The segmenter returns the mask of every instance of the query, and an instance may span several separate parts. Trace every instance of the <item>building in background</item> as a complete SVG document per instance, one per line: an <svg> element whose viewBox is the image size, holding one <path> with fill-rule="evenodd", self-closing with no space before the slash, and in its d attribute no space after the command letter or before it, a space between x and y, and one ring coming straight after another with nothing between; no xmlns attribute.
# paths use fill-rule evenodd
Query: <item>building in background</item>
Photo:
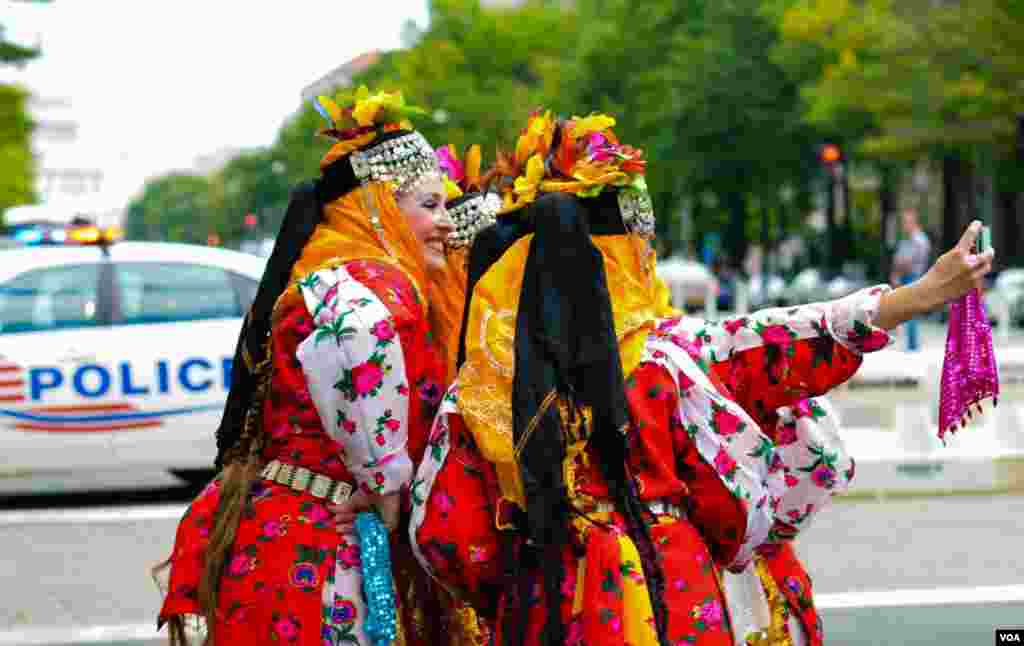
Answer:
<svg viewBox="0 0 1024 646"><path fill-rule="evenodd" d="M216 150L210 153L197 156L194 161L192 168L187 171L200 175L209 176L223 169L229 162L250 150L250 149L240 147L228 146Z"/></svg>
<svg viewBox="0 0 1024 646"><path fill-rule="evenodd" d="M103 184L103 171L86 159L81 158L78 133L79 126L69 99L33 95L28 103L35 125L32 138L33 155L37 165L37 193L41 202L61 202L79 199L87 200L100 192Z"/></svg>
<svg viewBox="0 0 1024 646"><path fill-rule="evenodd" d="M339 88L351 85L354 76L366 70L380 59L380 52L376 49L360 55L332 70L303 89L301 93L303 102L311 101L320 95L328 94Z"/></svg>
<svg viewBox="0 0 1024 646"><path fill-rule="evenodd" d="M0 67L0 81L21 87L29 94L27 108L34 125L30 144L36 168L35 192L38 200L37 204L8 209L3 215L7 224L23 222L47 222L62 226L77 217L86 217L101 224L118 224L123 211L103 199L104 171L81 138L79 114L61 87L38 83L32 72L34 61L24 65ZM6 38L20 44L46 50L41 24L36 19L41 16L26 7L16 16L20 19L4 25Z"/></svg>
<svg viewBox="0 0 1024 646"><path fill-rule="evenodd" d="M73 218L87 218L103 226L118 225L121 221L124 209L111 207L102 197L104 173L87 155L79 140L79 126L70 99L44 96L33 93L29 102L29 110L35 124L31 144L36 166L36 192L39 200L37 204L8 209L4 215L5 222L12 225L31 222L45 222L61 225L69 223Z"/></svg>

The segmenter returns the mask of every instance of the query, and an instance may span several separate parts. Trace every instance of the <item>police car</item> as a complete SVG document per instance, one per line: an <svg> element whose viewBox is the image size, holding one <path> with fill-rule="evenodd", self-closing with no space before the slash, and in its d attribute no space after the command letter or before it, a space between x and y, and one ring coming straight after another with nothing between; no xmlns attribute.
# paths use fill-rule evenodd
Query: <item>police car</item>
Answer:
<svg viewBox="0 0 1024 646"><path fill-rule="evenodd" d="M121 242L112 245L106 234L93 226L69 233L68 241L81 244L0 250L0 456L0 473L145 466L166 468L188 478L200 477L215 455L214 430L219 422L230 380L232 357L243 315L254 295L266 261L255 256L217 248L169 243Z"/></svg>

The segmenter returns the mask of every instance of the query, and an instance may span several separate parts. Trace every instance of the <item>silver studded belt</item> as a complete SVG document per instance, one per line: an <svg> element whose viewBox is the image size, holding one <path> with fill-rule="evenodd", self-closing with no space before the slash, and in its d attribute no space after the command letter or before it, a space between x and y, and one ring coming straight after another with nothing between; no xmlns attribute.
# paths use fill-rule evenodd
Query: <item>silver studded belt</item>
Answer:
<svg viewBox="0 0 1024 646"><path fill-rule="evenodd" d="M685 510L682 506L662 501L663 500L657 500L652 502L646 503L647 510L654 515L668 515L680 520L686 519L687 515ZM610 513L616 511L616 507L613 503L605 501L597 501L592 511L602 513Z"/></svg>
<svg viewBox="0 0 1024 646"><path fill-rule="evenodd" d="M326 500L335 504L339 504L347 500L353 492L353 486L346 482L332 479L321 474L315 473L306 468L283 462L275 459L268 463L264 468L261 474L262 478L288 487L299 492L307 492L314 497Z"/></svg>
<svg viewBox="0 0 1024 646"><path fill-rule="evenodd" d="M680 505L669 503L659 500L647 503L647 508L653 515L668 515L680 520L686 519L687 515L685 509Z"/></svg>

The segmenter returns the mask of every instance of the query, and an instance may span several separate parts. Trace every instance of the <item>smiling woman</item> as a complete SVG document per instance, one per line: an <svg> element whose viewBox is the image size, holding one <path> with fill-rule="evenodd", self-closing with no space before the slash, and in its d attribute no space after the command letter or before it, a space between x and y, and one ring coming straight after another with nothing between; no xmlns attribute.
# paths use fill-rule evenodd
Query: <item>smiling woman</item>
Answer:
<svg viewBox="0 0 1024 646"><path fill-rule="evenodd" d="M159 620L171 622L172 642L185 641L184 617L201 615L215 644L275 644L283 641L369 644L382 634L401 635L406 644L440 644L449 634L441 591L416 567L405 530L396 532L388 544L383 528L399 529L413 471L423 455L429 428L447 380L444 346L449 298L439 298L446 275L443 241L450 231L435 152L405 118L414 112L398 94L371 94L363 87L345 108L322 96L317 104L331 125L324 133L337 140L322 162L320 180L296 189L238 344L228 400L218 437L220 476L195 500L179 526L172 559L168 595ZM374 595L363 594L364 582L389 581L388 561L398 585Z"/></svg>
<svg viewBox="0 0 1024 646"><path fill-rule="evenodd" d="M396 200L399 208L406 216L410 229L423 246L424 254L428 269L432 271L442 270L447 261L445 249L445 241L454 228L445 208L445 189L440 177L430 177L425 179L409 191L398 195Z"/></svg>

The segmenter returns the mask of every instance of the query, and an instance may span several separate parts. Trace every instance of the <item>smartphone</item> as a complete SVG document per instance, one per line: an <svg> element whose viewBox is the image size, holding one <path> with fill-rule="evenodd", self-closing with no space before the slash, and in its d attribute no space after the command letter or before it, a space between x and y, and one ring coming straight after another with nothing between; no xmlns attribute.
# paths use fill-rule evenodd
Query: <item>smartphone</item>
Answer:
<svg viewBox="0 0 1024 646"><path fill-rule="evenodd" d="M991 238L991 229L988 225L982 227L981 231L980 231L975 243L975 253L980 254L990 249L992 245Z"/></svg>

